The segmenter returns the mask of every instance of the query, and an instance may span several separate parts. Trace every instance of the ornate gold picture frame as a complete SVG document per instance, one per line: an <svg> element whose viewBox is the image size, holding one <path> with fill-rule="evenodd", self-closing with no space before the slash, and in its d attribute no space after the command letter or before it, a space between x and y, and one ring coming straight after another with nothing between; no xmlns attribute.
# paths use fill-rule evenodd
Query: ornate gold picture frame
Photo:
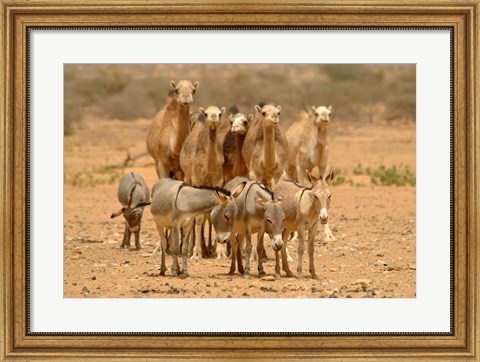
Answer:
<svg viewBox="0 0 480 362"><path fill-rule="evenodd" d="M130 0L112 2L99 0L78 2L64 0L56 1L2 1L2 39L1 121L0 125L1 171L2 234L1 343L1 361L26 360L130 360L134 361L196 359L234 359L271 360L275 359L376 360L394 359L411 360L480 360L478 262L480 258L478 239L480 189L478 183L480 144L478 97L479 93L478 56L479 1L451 2L447 1L385 2L331 1L323 3L316 1L270 1L226 4L219 1L192 1L188 3L159 1L141 3ZM159 335L116 333L31 333L29 324L28 281L29 256L28 141L29 83L27 67L28 31L33 27L83 28L130 27L134 28L163 27L181 28L224 27L252 27L273 29L287 27L314 26L363 29L376 28L449 28L452 35L452 117L453 123L452 144L453 178L452 186L454 215L453 250L451 333L366 334L270 334L200 333Z"/></svg>

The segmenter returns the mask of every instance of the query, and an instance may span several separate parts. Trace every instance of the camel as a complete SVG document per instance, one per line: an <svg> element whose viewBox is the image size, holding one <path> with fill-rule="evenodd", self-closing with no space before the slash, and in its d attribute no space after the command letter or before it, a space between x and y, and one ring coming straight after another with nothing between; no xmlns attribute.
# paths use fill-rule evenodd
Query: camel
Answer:
<svg viewBox="0 0 480 362"><path fill-rule="evenodd" d="M330 122L330 118L332 111L332 107L321 106L317 108L313 105L312 109L313 113L309 114L304 111L300 111L295 121L287 131L286 136L289 144L289 148L287 172L290 179L294 180L305 186L306 184L305 170L311 172L314 167L318 167L320 176L325 178L328 171L328 157L329 149L327 133Z"/></svg>
<svg viewBox="0 0 480 362"><path fill-rule="evenodd" d="M246 136L242 150L242 154L249 171L249 178L260 182L268 188L272 188L277 181L284 175L288 154L288 144L283 130L279 125L279 118L281 107L266 104L262 107L255 105L256 112L254 120Z"/></svg>
<svg viewBox="0 0 480 362"><path fill-rule="evenodd" d="M236 106L232 106L229 110L228 115L222 123L219 130L219 139L223 146L224 160L225 158L223 170L225 184L237 176L248 176L248 169L243 158L242 151L245 138L249 125L253 119L253 114L248 115L239 111Z"/></svg>
<svg viewBox="0 0 480 362"><path fill-rule="evenodd" d="M158 178L163 178L173 176L179 180L183 180L184 176L179 163L179 158L182 147L185 140L190 131L190 106L193 101L193 96L196 90L199 86L199 82L192 83L187 80L182 80L177 83L173 81L169 82L174 90L169 93L166 106L160 110L155 117L151 125L147 136L146 143L148 151L154 160Z"/></svg>
<svg viewBox="0 0 480 362"><path fill-rule="evenodd" d="M263 234L267 232L272 242L272 248L276 251L282 248L283 241L282 236L283 222L285 218L285 214L282 208L282 198L274 199L273 194L257 181L251 181L244 177L237 176L225 185L226 190L236 190L240 184L245 184L244 188L235 198L235 202L237 206L238 210L237 216L234 222L230 241L232 246L231 264L229 274L232 275L235 273L235 261L238 265L238 270L246 278L250 278L250 258L252 250L251 234L255 233L259 236L257 246L257 251L258 255L262 255L263 245ZM263 267L263 258L258 258L258 270L260 278L266 274ZM242 259L243 241L246 236L246 246L245 250L246 254L245 269L243 268Z"/></svg>
<svg viewBox="0 0 480 362"><path fill-rule="evenodd" d="M161 242L161 262L160 275L165 275L166 268L165 263L165 258L167 242L165 231L169 229L172 243L172 256L173 262L171 270L172 276L176 277L179 272L178 256L180 252L180 245L182 240L182 268L180 277L184 278L188 276L187 266L188 244L194 218L205 213L209 213L218 238L223 241L230 238L232 227L237 214L237 208L234 198L242 191L245 184L241 183L232 193L221 188L207 187L192 187L183 182L167 178L161 178L152 188L151 212L157 227ZM182 235L184 239L180 240Z"/></svg>
<svg viewBox="0 0 480 362"><path fill-rule="evenodd" d="M215 106L210 106L205 109L200 106L199 110L201 117L196 122L191 133L187 137L180 155L180 165L185 175L185 182L194 186L214 186L219 187L223 186L223 169L224 159L222 146L218 138L218 130L222 116L225 112L225 107L219 108ZM202 258L202 227L206 218L202 215L197 218L195 222L195 246L193 252L192 258L198 260ZM212 252L216 247L211 245L211 240L210 238L208 251ZM224 252L219 257L224 256Z"/></svg>
<svg viewBox="0 0 480 362"><path fill-rule="evenodd" d="M298 244L297 251L298 257L297 272L300 277L302 273L303 255L305 248L304 241L305 231L308 231L308 239L309 271L312 278L317 279L314 262L314 242L317 230L317 225L318 219L324 226L325 235L332 234L328 225L328 210L332 193L330 189L331 183L335 176L335 169L332 169L324 179L321 177L317 179L308 173L307 176L313 187L307 188L289 180L282 180L275 186L274 191L275 197L282 197L282 204L286 217L284 224L283 237L284 243L281 251L282 263L282 268L288 277L292 277L293 275L288 266L286 253L287 239L291 232L298 231ZM280 256L278 250L276 253L276 264L275 269L277 278L280 278Z"/></svg>

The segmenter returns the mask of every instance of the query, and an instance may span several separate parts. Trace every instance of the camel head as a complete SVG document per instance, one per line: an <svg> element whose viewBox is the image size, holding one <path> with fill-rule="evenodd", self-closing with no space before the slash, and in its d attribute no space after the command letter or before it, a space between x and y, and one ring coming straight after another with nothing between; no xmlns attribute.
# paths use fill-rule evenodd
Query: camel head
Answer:
<svg viewBox="0 0 480 362"><path fill-rule="evenodd" d="M326 224L328 221L328 210L330 205L330 201L332 193L330 187L331 187L331 183L335 177L336 172L333 167L324 179L321 176L317 179L307 171L307 178L313 184L312 190L315 196L320 204L320 213L319 217L322 224Z"/></svg>
<svg viewBox="0 0 480 362"><path fill-rule="evenodd" d="M195 94L196 90L199 86L199 82L193 83L187 80L182 80L177 83L174 81L170 82L172 88L173 88L174 92L173 96L176 97L178 103L183 106L190 106L193 102L193 95Z"/></svg>
<svg viewBox="0 0 480 362"><path fill-rule="evenodd" d="M253 114L248 115L248 116L243 113L237 113L234 115L230 115L231 131L232 133L242 135L246 135L248 128L249 124L253 119Z"/></svg>
<svg viewBox="0 0 480 362"><path fill-rule="evenodd" d="M221 116L225 113L226 109L225 107L219 108L215 106L210 106L205 109L202 107L199 108L199 112L205 117L205 121L208 126L210 129L214 129L219 125L221 118Z"/></svg>
<svg viewBox="0 0 480 362"><path fill-rule="evenodd" d="M319 106L317 109L314 105L312 108L314 119L314 123L317 125L330 123L330 118L332 111L332 106L327 107L323 106Z"/></svg>
<svg viewBox="0 0 480 362"><path fill-rule="evenodd" d="M268 104L261 107L258 105L255 106L256 112L257 112L257 116L260 116L263 122L264 126L272 125L276 125L279 123L280 117L279 119L281 109L281 105L276 107Z"/></svg>

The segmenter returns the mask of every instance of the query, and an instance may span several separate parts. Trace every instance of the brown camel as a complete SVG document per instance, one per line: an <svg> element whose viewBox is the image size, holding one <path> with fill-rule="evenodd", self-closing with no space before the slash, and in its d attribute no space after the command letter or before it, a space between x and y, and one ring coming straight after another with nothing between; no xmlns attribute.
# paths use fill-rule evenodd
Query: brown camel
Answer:
<svg viewBox="0 0 480 362"><path fill-rule="evenodd" d="M327 133L330 122L330 116L333 108L322 106L318 107L312 106L313 113L310 114L304 111L299 112L295 121L285 134L289 144L289 150L287 171L290 178L306 186L306 171L311 172L314 167L318 167L320 176L325 178L328 171L328 156L329 150Z"/></svg>
<svg viewBox="0 0 480 362"><path fill-rule="evenodd" d="M193 96L196 90L199 86L199 82L193 83L187 80L182 80L177 83L173 81L170 83L173 89L170 93L165 106L158 112L153 121L147 136L146 142L148 151L154 160L158 178L163 178L173 176L179 180L183 180L184 176L179 163L179 157L184 142L190 131L190 106L193 101Z"/></svg>
<svg viewBox="0 0 480 362"><path fill-rule="evenodd" d="M219 187L223 186L223 168L224 158L221 144L218 139L218 130L225 107L219 108L215 106L210 106L206 109L200 107L199 110L201 117L196 121L192 131L186 139L180 155L180 165L185 174L185 182L193 186L206 186ZM195 236L196 240L192 258L197 260L202 258L202 226L206 220L203 214L195 219ZM217 249L215 246L209 245L209 250Z"/></svg>
<svg viewBox="0 0 480 362"><path fill-rule="evenodd" d="M225 119L220 126L219 135L220 141L223 145L224 163L223 171L225 184L237 176L248 177L248 169L243 158L242 151L245 138L250 124L253 119L253 114L248 115L239 111L236 106L232 106L229 110L228 117L224 117Z"/></svg>
<svg viewBox="0 0 480 362"><path fill-rule="evenodd" d="M242 154L249 171L249 178L260 182L269 188L273 187L284 174L285 167L287 162L288 152L288 144L283 130L279 125L279 118L281 107L266 104L262 107L255 105L256 113L253 123L246 136L242 150Z"/></svg>

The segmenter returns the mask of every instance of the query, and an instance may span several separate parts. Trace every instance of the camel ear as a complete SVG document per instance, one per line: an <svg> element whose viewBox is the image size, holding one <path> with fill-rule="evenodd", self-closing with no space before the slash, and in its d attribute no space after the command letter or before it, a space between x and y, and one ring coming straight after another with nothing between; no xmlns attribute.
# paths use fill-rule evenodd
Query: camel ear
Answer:
<svg viewBox="0 0 480 362"><path fill-rule="evenodd" d="M226 109L227 108L223 107L220 109L221 114L219 115L223 115L225 113Z"/></svg>
<svg viewBox="0 0 480 362"><path fill-rule="evenodd" d="M331 113L333 111L333 107L330 105L328 108L328 109Z"/></svg>
<svg viewBox="0 0 480 362"><path fill-rule="evenodd" d="M281 106L279 105L276 107L277 109L279 113L281 110Z"/></svg>
<svg viewBox="0 0 480 362"><path fill-rule="evenodd" d="M316 109L316 107L314 106L312 106L312 110L315 115Z"/></svg>
<svg viewBox="0 0 480 362"><path fill-rule="evenodd" d="M233 190L233 192L231 193L234 198L236 198L242 192L245 187L247 182L246 181L241 183Z"/></svg>
<svg viewBox="0 0 480 362"><path fill-rule="evenodd" d="M198 89L200 84L197 80L194 84L195 89Z"/></svg>
<svg viewBox="0 0 480 362"><path fill-rule="evenodd" d="M253 114L249 114L247 118L247 121L250 122L254 119L254 115Z"/></svg>
<svg viewBox="0 0 480 362"><path fill-rule="evenodd" d="M205 115L205 109L203 107L199 107L199 112L203 115Z"/></svg>
<svg viewBox="0 0 480 362"><path fill-rule="evenodd" d="M176 82L174 81L170 81L170 84L173 89L177 88L176 87Z"/></svg>
<svg viewBox="0 0 480 362"><path fill-rule="evenodd" d="M326 176L325 180L329 186L330 184L331 186L331 183L334 179L336 175L336 173L335 168L332 168L327 176Z"/></svg>
<svg viewBox="0 0 480 362"><path fill-rule="evenodd" d="M255 110L259 113L260 113L262 109L259 105L255 105Z"/></svg>
<svg viewBox="0 0 480 362"><path fill-rule="evenodd" d="M126 208L124 207L122 208L118 211L114 213L111 214L111 218L113 218L117 217L122 214L124 213Z"/></svg>

